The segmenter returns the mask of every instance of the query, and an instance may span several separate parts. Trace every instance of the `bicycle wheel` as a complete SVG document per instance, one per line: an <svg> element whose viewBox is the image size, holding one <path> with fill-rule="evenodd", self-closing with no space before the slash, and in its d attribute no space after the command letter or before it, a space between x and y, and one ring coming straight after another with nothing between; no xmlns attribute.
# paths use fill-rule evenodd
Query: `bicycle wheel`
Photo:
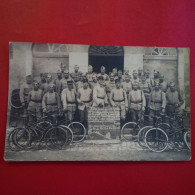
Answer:
<svg viewBox="0 0 195 195"><path fill-rule="evenodd" d="M159 128L154 128L150 129L146 132L145 137L145 141L147 146L151 151L158 152L162 152L167 148L168 142L168 137L165 131Z"/></svg>
<svg viewBox="0 0 195 195"><path fill-rule="evenodd" d="M26 128L21 128L19 129L15 132L15 134L14 139L17 146L21 148L22 149L27 149L30 143L31 139L31 135L30 131Z"/></svg>
<svg viewBox="0 0 195 195"><path fill-rule="evenodd" d="M73 139L73 134L72 130L68 127L64 125L60 125L58 126L64 128L64 129L66 132L67 136L67 140L65 145L68 145L72 143Z"/></svg>
<svg viewBox="0 0 195 195"><path fill-rule="evenodd" d="M144 149L148 148L147 147L146 143L145 142L145 134L147 131L148 130L152 128L152 126L146 126L141 129L140 130L138 133L138 144Z"/></svg>
<svg viewBox="0 0 195 195"><path fill-rule="evenodd" d="M191 150L191 133L192 132L188 131L186 132L185 132L184 136L184 140L186 145L189 150Z"/></svg>
<svg viewBox="0 0 195 195"><path fill-rule="evenodd" d="M20 151L21 150L20 146L19 148L15 142L14 137L17 130L18 129L15 129L13 130L9 133L8 138L7 140L9 149L11 149L13 151Z"/></svg>
<svg viewBox="0 0 195 195"><path fill-rule="evenodd" d="M124 124L121 130L122 137L127 141L130 141L136 138L137 141L137 135L140 130L140 128L138 124L134 122L129 122L125 124Z"/></svg>
<svg viewBox="0 0 195 195"><path fill-rule="evenodd" d="M83 141L84 137L85 139L86 133L86 129L83 124L82 124L79 122L73 122L69 124L68 127L72 130L73 134L73 142L75 142L75 143Z"/></svg>
<svg viewBox="0 0 195 195"><path fill-rule="evenodd" d="M173 136L174 146L176 149L180 150L184 149L185 145L183 132L182 131L179 131L175 132Z"/></svg>
<svg viewBox="0 0 195 195"><path fill-rule="evenodd" d="M62 148L66 143L67 139L67 135L64 127L63 128L58 126L59 127L54 127L48 130L46 134L45 135L44 139L46 144L46 147L51 150L58 150L62 149Z"/></svg>

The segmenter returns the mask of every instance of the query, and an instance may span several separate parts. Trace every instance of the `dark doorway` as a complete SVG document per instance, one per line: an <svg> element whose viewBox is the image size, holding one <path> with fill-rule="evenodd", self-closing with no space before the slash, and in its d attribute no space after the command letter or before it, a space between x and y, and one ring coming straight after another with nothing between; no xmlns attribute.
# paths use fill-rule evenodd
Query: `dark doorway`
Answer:
<svg viewBox="0 0 195 195"><path fill-rule="evenodd" d="M94 72L99 73L100 71L101 66L105 66L106 70L107 75L108 74L113 71L111 70L116 67L119 70L124 70L124 52L123 47L111 46L90 46L89 51L89 64L93 66L93 68Z"/></svg>

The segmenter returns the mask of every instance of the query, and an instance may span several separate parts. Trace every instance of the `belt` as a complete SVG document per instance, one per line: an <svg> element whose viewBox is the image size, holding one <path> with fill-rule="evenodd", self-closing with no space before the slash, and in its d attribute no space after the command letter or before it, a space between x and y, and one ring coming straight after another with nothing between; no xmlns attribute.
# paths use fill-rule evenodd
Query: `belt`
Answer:
<svg viewBox="0 0 195 195"><path fill-rule="evenodd" d="M102 99L106 98L104 97L98 97L96 98Z"/></svg>
<svg viewBox="0 0 195 195"><path fill-rule="evenodd" d="M75 104L76 102L67 101L68 104Z"/></svg>
<svg viewBox="0 0 195 195"><path fill-rule="evenodd" d="M166 105L175 106L175 104L174 104L169 103Z"/></svg>
<svg viewBox="0 0 195 195"><path fill-rule="evenodd" d="M135 104L139 104L143 102L141 101L131 101L131 103Z"/></svg>
<svg viewBox="0 0 195 195"><path fill-rule="evenodd" d="M88 103L89 103L93 100L89 100L87 101L83 101L81 102Z"/></svg>
<svg viewBox="0 0 195 195"><path fill-rule="evenodd" d="M123 102L124 100L125 99L121 100L115 100L113 99L114 102Z"/></svg>
<svg viewBox="0 0 195 195"><path fill-rule="evenodd" d="M150 102L157 103L162 103L162 101L155 101L157 102L152 101Z"/></svg>
<svg viewBox="0 0 195 195"><path fill-rule="evenodd" d="M48 105L57 105L57 103L52 103L50 104L45 104Z"/></svg>
<svg viewBox="0 0 195 195"><path fill-rule="evenodd" d="M29 100L36 103L41 103L41 100L31 100L33 99Z"/></svg>

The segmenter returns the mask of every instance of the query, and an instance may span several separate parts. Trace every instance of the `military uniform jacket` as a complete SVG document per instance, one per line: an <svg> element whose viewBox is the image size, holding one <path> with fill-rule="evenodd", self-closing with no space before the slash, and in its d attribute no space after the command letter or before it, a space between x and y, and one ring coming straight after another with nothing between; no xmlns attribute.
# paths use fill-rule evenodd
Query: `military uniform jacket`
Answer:
<svg viewBox="0 0 195 195"><path fill-rule="evenodd" d="M61 95L61 99L64 110L65 109L70 106L75 106L76 108L76 94L77 96L76 91L75 89L68 90L70 89L67 88L63 90Z"/></svg>
<svg viewBox="0 0 195 195"><path fill-rule="evenodd" d="M138 89L136 90L134 90L130 91L129 96L129 105L130 109L139 110L141 110L143 106L144 107L146 106L146 102L144 94L142 90Z"/></svg>
<svg viewBox="0 0 195 195"><path fill-rule="evenodd" d="M75 73L71 73L71 76L75 83L81 80L82 74L81 72L73 72Z"/></svg>
<svg viewBox="0 0 195 195"><path fill-rule="evenodd" d="M94 87L93 92L93 106L98 106L101 102L104 106L105 103L108 103L108 98L106 92L106 90L104 86L100 86L99 83Z"/></svg>
<svg viewBox="0 0 195 195"><path fill-rule="evenodd" d="M63 90L63 89L68 88L67 80L68 81L73 81L73 79L69 77L68 79L62 78L60 81L59 85L58 94L60 95ZM73 82L73 87L76 91L76 87L74 83Z"/></svg>
<svg viewBox="0 0 195 195"><path fill-rule="evenodd" d="M26 82L24 83L20 86L20 88L19 95L21 103L25 102L26 100L27 102L29 92L32 90L32 85L31 84L27 84Z"/></svg>
<svg viewBox="0 0 195 195"><path fill-rule="evenodd" d="M112 106L114 106L120 104L120 105L122 104L127 107L128 107L128 104L127 97L126 93L124 89L120 88L118 89L116 88L111 90L110 98L110 102Z"/></svg>
<svg viewBox="0 0 195 195"><path fill-rule="evenodd" d="M122 87L126 92L128 95L129 93L132 89L132 84L129 80L129 82L124 82L122 83Z"/></svg>
<svg viewBox="0 0 195 195"><path fill-rule="evenodd" d="M89 83L93 82L92 75L93 77L94 73L87 73L86 76L88 80Z"/></svg>
<svg viewBox="0 0 195 195"><path fill-rule="evenodd" d="M168 86L167 82L164 81L159 83L160 84L160 88L163 92L167 93L166 92L168 88Z"/></svg>
<svg viewBox="0 0 195 195"><path fill-rule="evenodd" d="M183 101L183 100L181 96L178 91L175 90L173 93L169 88L166 93L166 96L167 104L173 105L177 104L181 104L179 103Z"/></svg>
<svg viewBox="0 0 195 195"><path fill-rule="evenodd" d="M50 85L55 83L52 81L51 82L47 83L49 82L44 83L41 88L44 94L48 92L49 88ZM53 90L56 91L56 88Z"/></svg>
<svg viewBox="0 0 195 195"><path fill-rule="evenodd" d="M151 91L151 85L149 83L145 82L146 83L140 82L139 84L140 88L144 93L145 94L149 95L149 94Z"/></svg>
<svg viewBox="0 0 195 195"><path fill-rule="evenodd" d="M96 75L98 76L96 77L103 76L104 81L108 81L109 79L108 75L106 73L102 74L100 73Z"/></svg>
<svg viewBox="0 0 195 195"><path fill-rule="evenodd" d="M80 110L84 110L86 107L87 109L90 108L92 105L92 89L88 87L87 89L81 88L78 90L78 95L77 99L78 103L78 109Z"/></svg>
<svg viewBox="0 0 195 195"><path fill-rule="evenodd" d="M157 111L161 110L161 109L166 107L166 97L164 91L163 93L160 89L157 91L153 90L150 94L149 98L149 102L148 104L149 108L155 111Z"/></svg>
<svg viewBox="0 0 195 195"><path fill-rule="evenodd" d="M106 85L106 92L108 93L112 92L110 91L116 87L115 82L116 81L109 81Z"/></svg>

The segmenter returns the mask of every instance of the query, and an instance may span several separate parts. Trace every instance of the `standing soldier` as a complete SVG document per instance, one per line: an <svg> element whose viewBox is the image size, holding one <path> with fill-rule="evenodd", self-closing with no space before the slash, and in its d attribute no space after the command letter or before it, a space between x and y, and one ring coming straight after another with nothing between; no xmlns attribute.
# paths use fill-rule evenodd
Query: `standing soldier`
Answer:
<svg viewBox="0 0 195 195"><path fill-rule="evenodd" d="M88 71L86 75L87 78L90 86L91 82L93 82L92 76L96 73L93 73L93 69L92 65L89 65L88 67Z"/></svg>
<svg viewBox="0 0 195 195"><path fill-rule="evenodd" d="M123 89L126 91L127 97L129 96L129 93L132 89L132 84L130 80L130 75L125 75L125 79L123 83L122 84Z"/></svg>
<svg viewBox="0 0 195 195"><path fill-rule="evenodd" d="M146 78L146 82L152 87L151 85L150 72L148 68L145 72L145 74L144 74Z"/></svg>
<svg viewBox="0 0 195 195"><path fill-rule="evenodd" d="M164 92L160 89L159 82L157 81L154 82L154 87L151 93L150 93L148 106L150 110L149 111L149 123L150 121L151 125L153 125L154 117L157 116L161 116L161 114L165 112L166 102L166 97Z"/></svg>
<svg viewBox="0 0 195 195"><path fill-rule="evenodd" d="M132 84L135 82L139 83L138 72L135 70L133 70L133 78L131 80Z"/></svg>
<svg viewBox="0 0 195 195"><path fill-rule="evenodd" d="M61 63L61 65L60 66L62 75L63 75L66 69L66 65L65 65Z"/></svg>
<svg viewBox="0 0 195 195"><path fill-rule="evenodd" d="M170 82L170 88L167 90L166 95L166 102L167 100L166 111L168 116L173 116L173 114L180 115L184 112L182 111L181 107L184 102L178 90L176 90L175 84L174 82Z"/></svg>
<svg viewBox="0 0 195 195"><path fill-rule="evenodd" d="M108 81L109 79L108 75L104 72L106 72L106 70L104 66L101 66L101 71L100 69L101 73L98 74L97 77L102 76L104 81Z"/></svg>
<svg viewBox="0 0 195 195"><path fill-rule="evenodd" d="M110 102L113 107L119 107L120 109L120 110L121 123L122 127L125 122L126 114L126 110L128 110L128 105L127 96L125 90L121 88L121 84L119 80L115 80L116 88L112 89L111 91L110 98Z"/></svg>
<svg viewBox="0 0 195 195"><path fill-rule="evenodd" d="M41 78L40 83L40 87L39 85L40 89L45 82L46 84L46 74L44 73L40 73L40 80Z"/></svg>
<svg viewBox="0 0 195 195"><path fill-rule="evenodd" d="M41 88L42 89L44 94L48 92L49 88L50 85L53 84L54 84L52 80L52 75L51 74L47 74L46 81L47 82L43 84ZM55 88L54 90L56 90Z"/></svg>
<svg viewBox="0 0 195 195"><path fill-rule="evenodd" d="M80 82L81 76L82 78L82 74L83 73L79 72L79 67L80 66L76 65L74 67L74 73L73 73L70 75L74 81L75 83L76 84L79 80Z"/></svg>
<svg viewBox="0 0 195 195"><path fill-rule="evenodd" d="M123 79L123 74L121 70L119 70L118 73L118 79L120 82L121 84L124 80Z"/></svg>
<svg viewBox="0 0 195 195"><path fill-rule="evenodd" d="M92 90L93 89L89 88L88 80L87 79L83 79L83 87L78 90L78 98L77 96L78 107L80 118L80 122L85 125L86 129L88 129L88 112L92 105ZM85 120L86 124L84 122ZM87 133L88 135L88 132Z"/></svg>
<svg viewBox="0 0 195 195"><path fill-rule="evenodd" d="M29 92L32 90L32 77L33 76L29 75L27 76L26 77L25 83L24 81L22 84L21 84L19 93L20 101L23 107L23 112L25 116L27 113L27 101Z"/></svg>
<svg viewBox="0 0 195 195"><path fill-rule="evenodd" d="M115 78L118 74L116 66L115 68L113 68L112 72L114 75Z"/></svg>
<svg viewBox="0 0 195 195"><path fill-rule="evenodd" d="M145 96L146 102L146 111L148 114L148 105L150 93L152 89L151 90L151 86L150 83L146 82L146 77L144 76L142 76L141 82L139 84L140 88L143 92Z"/></svg>
<svg viewBox="0 0 195 195"><path fill-rule="evenodd" d="M139 67L138 70L138 76L139 82L141 82L143 74L143 71L141 67Z"/></svg>
<svg viewBox="0 0 195 195"><path fill-rule="evenodd" d="M92 77L92 82L90 84L90 88L92 89L98 84L97 79L97 78L96 74L93 74Z"/></svg>
<svg viewBox="0 0 195 195"><path fill-rule="evenodd" d="M134 122L137 122L139 118L140 119L143 120L142 114L145 110L146 103L145 98L143 91L139 89L139 83L137 82L133 82L132 85L132 89L129 94L129 104L131 120Z"/></svg>
<svg viewBox="0 0 195 195"><path fill-rule="evenodd" d="M94 87L93 92L93 107L103 107L108 105L108 98L106 92L105 86L104 84L104 80L103 76L98 76L98 84Z"/></svg>
<svg viewBox="0 0 195 195"><path fill-rule="evenodd" d="M58 113L59 112L61 107L60 98L58 94L54 91L55 87L55 86L52 82L49 86L48 92L44 94L42 101L42 108L44 113L50 112L54 113Z"/></svg>
<svg viewBox="0 0 195 195"><path fill-rule="evenodd" d="M168 85L167 82L164 81L164 75L161 74L159 77L160 90L161 89L165 94L167 90L168 89Z"/></svg>
<svg viewBox="0 0 195 195"><path fill-rule="evenodd" d="M62 78L62 74L60 70L58 70L57 73L57 77L54 82L54 83L56 87L56 92L58 93L60 85L60 81Z"/></svg>
<svg viewBox="0 0 195 195"><path fill-rule="evenodd" d="M106 92L109 99L110 99L110 96L111 90L115 88L116 87L114 78L114 74L112 73L110 73L110 75L109 79L110 77L109 81L106 86Z"/></svg>
<svg viewBox="0 0 195 195"><path fill-rule="evenodd" d="M151 85L153 89L154 86L154 82L159 82L159 72L155 70L154 71L154 77L155 78L151 79Z"/></svg>
<svg viewBox="0 0 195 195"><path fill-rule="evenodd" d="M76 91L73 87L73 81L67 81L68 87L68 88L63 89L61 96L62 106L63 104L63 109L65 112L65 118L71 123L74 119L76 108L76 100L77 98Z"/></svg>
<svg viewBox="0 0 195 195"><path fill-rule="evenodd" d="M64 90L62 89L68 88L67 80L68 81L73 81L73 79L69 76L69 72L67 71L65 71L61 80L60 80L58 92L58 93L60 97L62 91ZM74 82L73 83L73 88L76 89Z"/></svg>
<svg viewBox="0 0 195 195"><path fill-rule="evenodd" d="M34 81L33 84L33 90L29 92L28 97L28 109L27 107L29 117L29 121L32 122L34 121L34 118L36 122L37 121L41 118L42 114L42 104L43 92L40 88L39 90L39 83L36 81Z"/></svg>

